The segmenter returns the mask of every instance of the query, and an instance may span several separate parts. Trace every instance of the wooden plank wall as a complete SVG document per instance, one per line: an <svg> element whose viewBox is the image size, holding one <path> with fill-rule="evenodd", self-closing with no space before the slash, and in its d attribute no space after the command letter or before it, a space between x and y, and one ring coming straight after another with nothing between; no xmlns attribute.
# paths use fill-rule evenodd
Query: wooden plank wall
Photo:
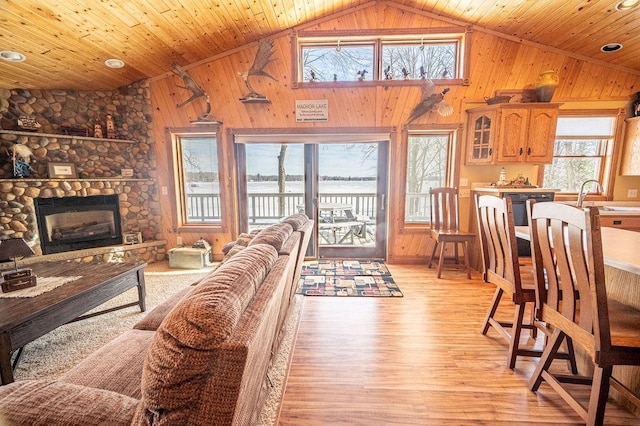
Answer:
<svg viewBox="0 0 640 426"><path fill-rule="evenodd" d="M232 143L225 135L226 128L279 128L394 127L401 130L411 110L420 99L421 91L419 86L324 88L291 89L291 33L284 33L275 38L275 61L268 65L268 70L279 80L258 79L253 86L272 100L271 104L243 104L237 99L247 91L237 73L249 69L255 55L256 45L251 45L225 56L188 68L188 73L212 95L212 114L223 123L221 143L224 147L223 165L229 178L233 176L234 159ZM551 69L558 70L560 77L560 85L554 96L554 102L588 103L593 109L594 101L627 103L640 86L640 77L528 44L520 43L477 28L473 30L470 60L470 86L452 86L446 100L456 109L452 116L442 117L434 113L423 116L417 124L464 124L466 119L465 108L483 103L484 96L491 97L497 89L521 89L533 83L540 72ZM391 147L390 164L388 259L389 263L408 263L420 261L430 253L431 243L426 229L403 226L402 197L405 166L401 163L406 141L399 137L397 143ZM186 127L205 109L201 99L178 109L176 105L189 96L188 92L177 87L181 82L177 76L168 76L151 81L154 130L157 143L157 157L160 186L170 186L169 150L164 132L166 127ZM417 29L461 23L443 21L428 14L380 2L348 14L340 14L334 19L323 19L314 25L305 26L303 30L333 30L413 28ZM329 123L295 123L295 100L329 99ZM221 246L236 237L236 224L232 221L227 232L206 235L200 232L181 235L186 245L203 236L214 243L214 253L220 253ZM491 167L464 166L464 153L458 160L462 176L470 176L475 180L496 181L495 170ZM163 218L163 231L171 247L176 244L175 226L168 211ZM236 194L235 182L231 179L228 183L231 194Z"/></svg>

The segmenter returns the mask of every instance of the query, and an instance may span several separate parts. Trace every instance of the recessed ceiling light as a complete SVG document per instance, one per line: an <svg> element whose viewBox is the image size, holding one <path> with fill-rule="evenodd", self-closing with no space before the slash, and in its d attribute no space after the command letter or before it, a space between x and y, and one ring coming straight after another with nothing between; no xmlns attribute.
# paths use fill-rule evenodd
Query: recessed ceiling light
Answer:
<svg viewBox="0 0 640 426"><path fill-rule="evenodd" d="M639 6L640 6L640 0L622 0L617 3L615 7L617 11L627 11L635 8Z"/></svg>
<svg viewBox="0 0 640 426"><path fill-rule="evenodd" d="M14 62L21 62L26 60L26 56L23 54L18 52L12 51L1 51L0 54L0 58L7 61Z"/></svg>
<svg viewBox="0 0 640 426"><path fill-rule="evenodd" d="M112 59L108 59L105 61L105 65L110 68L120 68L124 67L125 63L121 60L120 59L110 58Z"/></svg>
<svg viewBox="0 0 640 426"><path fill-rule="evenodd" d="M601 47L601 51L608 53L614 52L619 50L622 49L623 45L619 43L607 43Z"/></svg>

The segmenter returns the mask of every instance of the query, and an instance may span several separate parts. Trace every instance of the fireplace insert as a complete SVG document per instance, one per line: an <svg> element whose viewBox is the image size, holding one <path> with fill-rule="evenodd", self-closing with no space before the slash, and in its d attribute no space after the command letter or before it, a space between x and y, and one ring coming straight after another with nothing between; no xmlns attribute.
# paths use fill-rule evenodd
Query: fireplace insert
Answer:
<svg viewBox="0 0 640 426"><path fill-rule="evenodd" d="M39 198L34 199L40 241L43 254L49 254L112 245L122 244L121 221L119 209L118 195L98 195L85 197Z"/></svg>

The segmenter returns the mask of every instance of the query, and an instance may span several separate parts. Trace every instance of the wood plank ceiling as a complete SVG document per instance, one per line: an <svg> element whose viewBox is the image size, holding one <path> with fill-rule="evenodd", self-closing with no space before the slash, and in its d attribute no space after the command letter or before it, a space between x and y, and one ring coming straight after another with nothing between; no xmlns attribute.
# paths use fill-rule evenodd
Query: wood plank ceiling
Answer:
<svg viewBox="0 0 640 426"><path fill-rule="evenodd" d="M142 79L158 76L171 71L173 62L184 65L205 61L283 31L338 12L369 4L366 0L229 0L223 1L181 0L1 0L0 5L0 51L18 51L27 56L25 62L11 62L0 60L0 88L112 90ZM615 9L617 0L396 0L396 5L423 11L523 41L544 45L584 59L589 59L640 74L640 7L624 12ZM614 42L623 44L623 48L615 53L603 53L600 49L603 45ZM119 58L126 64L122 69L105 68L104 62L110 58Z"/></svg>

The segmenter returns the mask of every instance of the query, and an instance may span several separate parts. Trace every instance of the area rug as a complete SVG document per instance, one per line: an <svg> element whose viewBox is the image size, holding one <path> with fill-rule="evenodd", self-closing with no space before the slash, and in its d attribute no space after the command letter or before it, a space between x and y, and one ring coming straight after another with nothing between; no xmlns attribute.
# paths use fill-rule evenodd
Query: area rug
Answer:
<svg viewBox="0 0 640 426"><path fill-rule="evenodd" d="M318 260L306 262L303 266L299 283L298 293L307 296L332 296L347 297L351 296L362 297L404 297L392 277L387 267L382 262L365 260Z"/></svg>

